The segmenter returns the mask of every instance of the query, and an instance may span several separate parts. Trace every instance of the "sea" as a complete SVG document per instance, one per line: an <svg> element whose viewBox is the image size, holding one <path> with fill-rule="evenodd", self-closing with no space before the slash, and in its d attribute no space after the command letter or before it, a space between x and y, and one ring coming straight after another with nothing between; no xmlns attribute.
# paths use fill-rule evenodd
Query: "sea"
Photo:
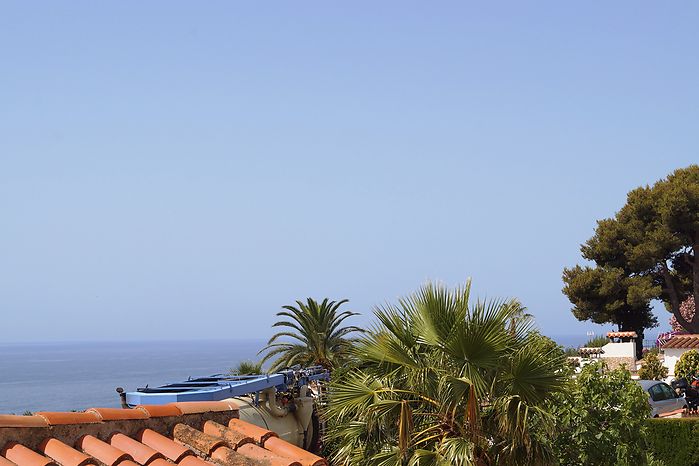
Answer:
<svg viewBox="0 0 699 466"><path fill-rule="evenodd" d="M66 342L44 343L0 343L0 413L23 414L27 412L83 410L92 407L119 407L120 403L116 388L121 387L128 391L148 385L152 387L185 380L189 377L205 376L227 372L242 360L259 360L258 352L267 342L261 339L245 340L165 341L133 342ZM560 335L552 337L562 346L579 346L587 340L587 335Z"/></svg>
<svg viewBox="0 0 699 466"><path fill-rule="evenodd" d="M148 385L152 387L166 383L183 381L189 377L204 376L227 372L242 360L259 360L258 351L265 346L266 340L254 340L160 341L140 342L67 342L45 343L10 343L0 344L0 413L23 414L28 411L60 411L81 410L93 407L120 407L120 402L115 387L123 387L127 392Z"/></svg>

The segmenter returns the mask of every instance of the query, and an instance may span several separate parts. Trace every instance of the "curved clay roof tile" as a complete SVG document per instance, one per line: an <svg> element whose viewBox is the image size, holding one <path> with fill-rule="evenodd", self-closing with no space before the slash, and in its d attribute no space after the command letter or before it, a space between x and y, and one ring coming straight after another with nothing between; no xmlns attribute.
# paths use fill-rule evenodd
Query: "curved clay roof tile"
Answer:
<svg viewBox="0 0 699 466"><path fill-rule="evenodd" d="M210 455L211 452L218 447L226 445L223 439L205 433L181 423L175 426L173 430L173 436L178 442L189 445L206 455Z"/></svg>
<svg viewBox="0 0 699 466"><path fill-rule="evenodd" d="M107 466L114 466L126 460L132 460L131 456L115 447L91 435L85 435L79 439L76 446L82 450L85 453L92 456Z"/></svg>
<svg viewBox="0 0 699 466"><path fill-rule="evenodd" d="M115 433L110 439L110 444L115 447L129 454L134 460L142 465L146 465L148 464L157 458L165 458L161 453L142 443L121 433Z"/></svg>
<svg viewBox="0 0 699 466"><path fill-rule="evenodd" d="M269 437L278 436L276 433L241 420L236 418L229 420L228 426L230 429L244 435L252 438L260 444L263 444Z"/></svg>
<svg viewBox="0 0 699 466"><path fill-rule="evenodd" d="M91 457L54 438L48 438L42 442L39 448L47 456L55 460L63 466L85 466L89 464L95 464Z"/></svg>
<svg viewBox="0 0 699 466"><path fill-rule="evenodd" d="M263 462L268 462L272 466L302 466L299 462L289 458L285 458L275 454L263 448L253 444L245 444L238 449L238 452L243 454L248 457Z"/></svg>
<svg viewBox="0 0 699 466"><path fill-rule="evenodd" d="M2 451L2 456L19 466L56 466L54 462L50 459L28 448L21 444L14 442L9 442Z"/></svg>
<svg viewBox="0 0 699 466"><path fill-rule="evenodd" d="M233 430L213 421L206 421L204 424L204 433L218 437L223 439L230 448L236 449L240 446L247 443L252 443L255 441L250 437L238 431Z"/></svg>
<svg viewBox="0 0 699 466"><path fill-rule="evenodd" d="M264 446L265 448L273 453L286 458L296 459L300 462L302 466L328 466L328 463L322 458L277 437L271 437L265 441Z"/></svg>
<svg viewBox="0 0 699 466"><path fill-rule="evenodd" d="M164 456L172 461L177 462L185 456L193 453L189 448L185 447L166 437L150 429L145 429L138 434L138 436L141 442L163 454Z"/></svg>

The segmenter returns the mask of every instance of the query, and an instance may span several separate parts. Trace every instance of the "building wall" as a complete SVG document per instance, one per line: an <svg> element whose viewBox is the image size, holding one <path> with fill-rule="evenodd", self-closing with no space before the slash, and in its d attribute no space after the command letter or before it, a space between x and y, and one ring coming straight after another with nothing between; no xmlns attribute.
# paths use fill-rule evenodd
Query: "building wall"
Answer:
<svg viewBox="0 0 699 466"><path fill-rule="evenodd" d="M603 359L609 369L613 370L623 366L628 370L633 373L637 372L637 368L635 358L631 357L606 357L606 355Z"/></svg>
<svg viewBox="0 0 699 466"><path fill-rule="evenodd" d="M631 342L626 342L624 343L609 343L603 346L602 349L604 352L602 355L603 358L632 358L635 362L635 343Z"/></svg>
<svg viewBox="0 0 699 466"><path fill-rule="evenodd" d="M678 348L667 348L663 350L664 354L664 360L663 362L664 366L668 368L669 372L669 376L674 376L674 368L676 363L684 352L688 351L688 349Z"/></svg>

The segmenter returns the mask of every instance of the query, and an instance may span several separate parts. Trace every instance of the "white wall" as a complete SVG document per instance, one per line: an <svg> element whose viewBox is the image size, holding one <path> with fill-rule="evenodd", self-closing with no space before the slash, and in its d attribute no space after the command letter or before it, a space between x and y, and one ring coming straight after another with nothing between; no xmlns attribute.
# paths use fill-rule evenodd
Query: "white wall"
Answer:
<svg viewBox="0 0 699 466"><path fill-rule="evenodd" d="M602 358L617 357L622 357L633 358L635 361L635 348L636 346L634 342L627 342L623 343L609 343L603 346L602 349L605 352L601 355Z"/></svg>
<svg viewBox="0 0 699 466"><path fill-rule="evenodd" d="M668 368L669 372L669 376L674 376L674 368L676 363L680 357L684 353L690 349L676 348L668 348L663 350L664 354L664 360L663 365Z"/></svg>

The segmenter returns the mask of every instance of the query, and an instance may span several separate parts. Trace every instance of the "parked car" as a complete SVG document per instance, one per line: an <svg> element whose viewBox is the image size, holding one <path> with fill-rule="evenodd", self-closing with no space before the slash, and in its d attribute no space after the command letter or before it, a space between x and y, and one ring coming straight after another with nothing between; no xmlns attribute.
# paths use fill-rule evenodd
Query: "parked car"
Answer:
<svg viewBox="0 0 699 466"><path fill-rule="evenodd" d="M649 400L652 410L651 417L657 417L662 414L669 413L687 407L687 403L683 395L678 393L674 390L665 382L654 380L637 380L641 386L649 395Z"/></svg>

